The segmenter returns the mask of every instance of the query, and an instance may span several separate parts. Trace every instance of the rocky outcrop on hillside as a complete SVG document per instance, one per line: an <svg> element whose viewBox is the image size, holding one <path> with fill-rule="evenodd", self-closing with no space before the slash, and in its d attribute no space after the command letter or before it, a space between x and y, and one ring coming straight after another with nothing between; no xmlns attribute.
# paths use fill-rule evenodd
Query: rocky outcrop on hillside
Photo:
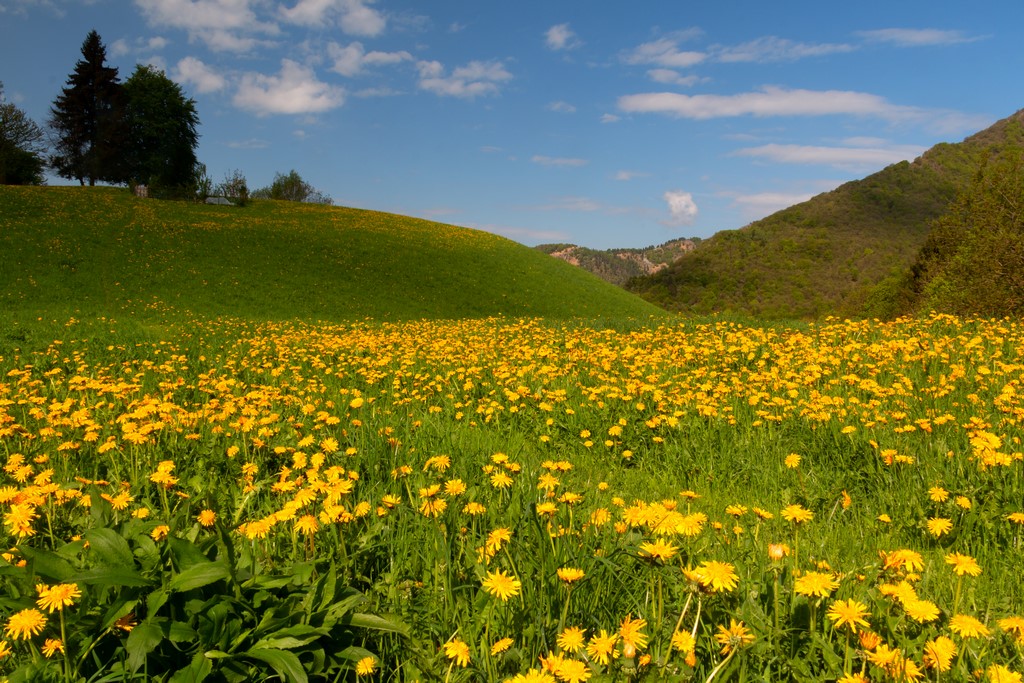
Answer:
<svg viewBox="0 0 1024 683"><path fill-rule="evenodd" d="M660 245L639 249L620 249L596 250L572 244L554 244L540 245L536 248L552 256L589 271L609 282L622 286L631 278L654 274L668 267L686 253L694 249L698 240L682 238L668 241Z"/></svg>

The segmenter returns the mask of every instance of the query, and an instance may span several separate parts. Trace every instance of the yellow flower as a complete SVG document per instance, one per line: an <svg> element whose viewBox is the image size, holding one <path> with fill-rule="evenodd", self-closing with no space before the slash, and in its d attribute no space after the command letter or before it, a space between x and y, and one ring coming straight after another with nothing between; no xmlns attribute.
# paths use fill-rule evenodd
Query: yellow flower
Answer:
<svg viewBox="0 0 1024 683"><path fill-rule="evenodd" d="M40 633L47 623L47 619L39 610L28 608L11 615L5 628L5 635L9 638L16 639L27 639Z"/></svg>
<svg viewBox="0 0 1024 683"><path fill-rule="evenodd" d="M904 603L904 608L908 616L919 623L924 623L933 621L937 619L940 613L939 609L934 603L924 600L911 600Z"/></svg>
<svg viewBox="0 0 1024 683"><path fill-rule="evenodd" d="M833 602L827 613L828 618L835 622L835 627L840 628L847 625L853 633L856 633L858 625L869 629L870 625L865 618L869 613L867 606L851 598L846 601L838 600Z"/></svg>
<svg viewBox="0 0 1024 683"><path fill-rule="evenodd" d="M12 651L9 645L6 640L0 640L0 660L6 657L12 653Z"/></svg>
<svg viewBox="0 0 1024 683"><path fill-rule="evenodd" d="M490 594L494 595L503 601L507 601L508 598L519 594L521 589L521 582L512 575L507 575L501 570L497 570L488 573L482 584L483 589Z"/></svg>
<svg viewBox="0 0 1024 683"><path fill-rule="evenodd" d="M837 588L839 584L831 574L814 571L806 573L798 578L794 583L794 591L799 594L811 597L815 596L820 597L827 597Z"/></svg>
<svg viewBox="0 0 1024 683"><path fill-rule="evenodd" d="M738 583L738 577L732 564L715 561L705 561L694 570L700 584L713 592L726 591L732 591Z"/></svg>
<svg viewBox="0 0 1024 683"><path fill-rule="evenodd" d="M802 459L800 455L795 453L791 453L785 457L785 465L787 468L794 469L798 468Z"/></svg>
<svg viewBox="0 0 1024 683"><path fill-rule="evenodd" d="M954 642L946 636L939 636L934 639L929 641L925 645L923 659L924 663L927 668L934 669L940 672L949 671L952 660L956 653L956 647Z"/></svg>
<svg viewBox="0 0 1024 683"><path fill-rule="evenodd" d="M929 489L929 497L931 501L939 503L946 501L949 496L949 492L940 486L936 486Z"/></svg>
<svg viewBox="0 0 1024 683"><path fill-rule="evenodd" d="M951 519L937 517L928 519L926 524L929 532L932 535L936 538L938 538L952 530L953 526Z"/></svg>
<svg viewBox="0 0 1024 683"><path fill-rule="evenodd" d="M585 641L585 631L582 627L574 627L565 628L558 636L556 641L559 648L565 652L574 653L578 652L584 647Z"/></svg>
<svg viewBox="0 0 1024 683"><path fill-rule="evenodd" d="M957 614L950 619L949 626L950 630L966 639L979 638L988 637L991 630L975 617L969 615Z"/></svg>
<svg viewBox="0 0 1024 683"><path fill-rule="evenodd" d="M730 618L730 624L728 628L720 624L714 638L722 647L721 654L726 655L755 641L755 635L748 631L742 621L738 622L734 619Z"/></svg>
<svg viewBox="0 0 1024 683"><path fill-rule="evenodd" d="M953 571L959 576L967 575L975 577L982 573L981 567L973 557L955 552L945 555L945 562L953 566Z"/></svg>
<svg viewBox="0 0 1024 683"><path fill-rule="evenodd" d="M592 675L586 663L578 660L570 659L559 661L555 666L554 672L558 679L566 683L581 683L588 680Z"/></svg>
<svg viewBox="0 0 1024 683"><path fill-rule="evenodd" d="M773 561L779 561L790 554L790 547L786 544L776 544L772 543L768 545L768 557Z"/></svg>
<svg viewBox="0 0 1024 683"><path fill-rule="evenodd" d="M447 658L454 661L458 666L465 667L470 663L470 653L469 646L464 642L458 639L454 639L444 644L443 649Z"/></svg>
<svg viewBox="0 0 1024 683"><path fill-rule="evenodd" d="M630 646L636 649L642 649L646 647L647 643L647 635L641 631L647 624L646 620L642 619L633 619L630 614L626 616L620 624L619 635L625 645Z"/></svg>
<svg viewBox="0 0 1024 683"><path fill-rule="evenodd" d="M376 671L377 665L377 659L373 656L367 656L359 660L356 664L356 672L357 676L370 676Z"/></svg>
<svg viewBox="0 0 1024 683"><path fill-rule="evenodd" d="M41 585L37 587L38 598L37 603L40 609L45 609L51 613L55 611L61 611L66 607L72 605L81 595L79 587L73 583L68 584L59 584L48 587Z"/></svg>
<svg viewBox="0 0 1024 683"><path fill-rule="evenodd" d="M669 560L678 552L678 548L670 543L661 539L651 542L645 542L640 544L639 556L662 562Z"/></svg>
<svg viewBox="0 0 1024 683"><path fill-rule="evenodd" d="M208 509L204 509L196 518L200 525L204 527L212 527L216 520L216 513L212 510Z"/></svg>
<svg viewBox="0 0 1024 683"><path fill-rule="evenodd" d="M1022 678L1020 674L1013 672L1003 665L993 664L986 671L989 683L1022 683Z"/></svg>
<svg viewBox="0 0 1024 683"><path fill-rule="evenodd" d="M160 541L165 539L170 531L169 526L165 525L157 525L150 533L151 538L155 541Z"/></svg>
<svg viewBox="0 0 1024 683"><path fill-rule="evenodd" d="M571 584L584 578L585 574L583 570L576 568L563 567L556 570L557 577L566 584Z"/></svg>
<svg viewBox="0 0 1024 683"><path fill-rule="evenodd" d="M64 652L64 643L60 639L48 638L47 637L41 650L45 657L50 658L55 654Z"/></svg>
<svg viewBox="0 0 1024 683"><path fill-rule="evenodd" d="M695 651L696 641L692 634L689 631L683 630L674 633L671 639L672 647L676 650L685 653L691 653Z"/></svg>
<svg viewBox="0 0 1024 683"><path fill-rule="evenodd" d="M787 506L781 511L781 516L786 520L798 524L813 520L813 512L810 511L798 504L792 504Z"/></svg>
<svg viewBox="0 0 1024 683"><path fill-rule="evenodd" d="M513 645L514 641L512 638L506 637L495 642L491 647L490 654L494 656L506 651Z"/></svg>
<svg viewBox="0 0 1024 683"><path fill-rule="evenodd" d="M587 644L586 651L589 656L603 665L607 666L610 659L618 656L615 647L619 637L618 633L608 634L606 630L602 629L599 634L592 636Z"/></svg>
<svg viewBox="0 0 1024 683"><path fill-rule="evenodd" d="M302 534L311 535L319 529L319 523L315 516L307 514L300 517L293 525L295 531Z"/></svg>

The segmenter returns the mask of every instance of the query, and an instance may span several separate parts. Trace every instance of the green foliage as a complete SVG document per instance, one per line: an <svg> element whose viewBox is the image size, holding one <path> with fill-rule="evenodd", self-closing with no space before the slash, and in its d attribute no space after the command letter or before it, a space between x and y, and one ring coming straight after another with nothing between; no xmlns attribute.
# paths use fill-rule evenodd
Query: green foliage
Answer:
<svg viewBox="0 0 1024 683"><path fill-rule="evenodd" d="M553 255L596 275L609 282L622 286L632 278L642 276L666 267L694 248L700 239L674 239L662 244L641 249L620 249L596 250L570 244L542 244L534 248L546 253Z"/></svg>
<svg viewBox="0 0 1024 683"><path fill-rule="evenodd" d="M133 75L123 84L125 138L121 143L124 167L123 176L130 183L148 185L152 191L162 188L172 189L189 187L192 183L197 162L195 151L198 144L197 127L199 123L194 100L186 98L180 86L165 76L163 72L147 65L137 65Z"/></svg>
<svg viewBox="0 0 1024 683"><path fill-rule="evenodd" d="M98 181L121 183L125 177L125 170L122 164L122 141L125 137L123 102L117 69L106 65L106 49L97 33L94 29L87 36L81 48L82 56L51 109L49 124L56 137L54 153L49 162L61 177L78 180L82 184L94 185Z"/></svg>
<svg viewBox="0 0 1024 683"><path fill-rule="evenodd" d="M1020 122L1023 111L957 144L938 144L914 161L895 164L862 180L848 183L803 203L781 211L738 230L719 232L664 271L632 280L626 287L659 305L686 312L739 311L769 318L813 318L829 314L858 315L900 311L906 298L900 283L926 240L933 221L943 214L958 192L968 185L988 153L1024 145Z"/></svg>
<svg viewBox="0 0 1024 683"><path fill-rule="evenodd" d="M15 104L5 101L3 94L3 84L0 82L0 184L23 185L27 184L38 185L43 183L44 158L45 148L43 131Z"/></svg>
<svg viewBox="0 0 1024 683"><path fill-rule="evenodd" d="M982 167L969 187L960 195L947 214L937 220L913 267L907 284L916 310L923 312L934 310L962 315L1017 316L1024 312L1024 154L1018 148L993 159Z"/></svg>
<svg viewBox="0 0 1024 683"><path fill-rule="evenodd" d="M250 196L246 179L244 174L239 170L233 170L225 175L224 181L216 187L214 191L217 196L221 196L230 200L238 206L244 206L249 202Z"/></svg>
<svg viewBox="0 0 1024 683"><path fill-rule="evenodd" d="M384 213L288 202L255 201L243 212L224 206L139 200L121 189L31 188L0 187L0 214L5 218L0 237L0 308L28 317L89 314L137 317L150 321L181 320L190 314L238 316L260 319L348 320L369 317L391 320L401 319L539 315L560 318L580 316L645 317L664 313L639 298L563 262L493 234Z"/></svg>
<svg viewBox="0 0 1024 683"><path fill-rule="evenodd" d="M327 195L319 191L306 181L293 169L288 174L276 173L273 182L269 187L260 188L252 192L252 198L269 199L329 205L333 204L333 200Z"/></svg>

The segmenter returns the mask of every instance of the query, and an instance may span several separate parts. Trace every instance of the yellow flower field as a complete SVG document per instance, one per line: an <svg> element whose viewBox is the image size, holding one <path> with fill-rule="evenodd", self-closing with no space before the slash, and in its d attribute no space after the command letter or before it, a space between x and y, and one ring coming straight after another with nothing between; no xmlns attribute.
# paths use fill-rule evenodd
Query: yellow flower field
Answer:
<svg viewBox="0 0 1024 683"><path fill-rule="evenodd" d="M4 603L0 666L8 675L86 681L115 671L126 680L242 680L277 674L288 680L664 680L1020 681L1024 666L1024 487L1020 422L1024 416L1024 328L1017 322L936 317L887 323L839 321L788 328L709 320L616 329L531 319L329 325L199 320L159 341L129 340L70 320L66 336L45 347L0 355L0 444Z"/></svg>

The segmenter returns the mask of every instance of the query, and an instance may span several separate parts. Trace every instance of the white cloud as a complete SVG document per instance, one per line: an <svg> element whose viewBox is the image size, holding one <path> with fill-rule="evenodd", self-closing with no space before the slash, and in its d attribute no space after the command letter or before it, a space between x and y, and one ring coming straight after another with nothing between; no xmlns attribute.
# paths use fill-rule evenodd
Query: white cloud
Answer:
<svg viewBox="0 0 1024 683"><path fill-rule="evenodd" d="M318 81L312 69L288 59L283 59L279 74L270 76L252 72L244 74L233 100L234 104L240 108L252 111L258 115L279 114L306 114L322 112L339 107L344 103L344 89Z"/></svg>
<svg viewBox="0 0 1024 683"><path fill-rule="evenodd" d="M978 37L971 37L957 30L921 29L893 28L876 29L878 30L858 31L857 35L871 42L887 43L901 47L913 47L956 44L976 41L982 39Z"/></svg>
<svg viewBox="0 0 1024 683"><path fill-rule="evenodd" d="M541 155L534 155L531 159L531 161L540 165L560 167L580 167L588 164L589 160L578 158L552 157Z"/></svg>
<svg viewBox="0 0 1024 683"><path fill-rule="evenodd" d="M675 227L690 225L694 222L698 214L698 207L694 201L691 193L677 190L673 191L668 191L663 194L663 198L668 205L670 217L667 221L663 221L664 225Z"/></svg>
<svg viewBox="0 0 1024 683"><path fill-rule="evenodd" d="M814 195L810 193L763 192L750 194L728 193L722 193L722 196L726 196L732 199L735 205L739 207L747 220L756 220L781 210L811 199Z"/></svg>
<svg viewBox="0 0 1024 683"><path fill-rule="evenodd" d="M191 56L180 59L175 69L175 80L185 84L192 84L199 93L208 93L220 91L226 87L227 83L225 78L216 72L200 60Z"/></svg>
<svg viewBox="0 0 1024 683"><path fill-rule="evenodd" d="M223 51L248 51L266 43L244 34L260 33L266 35L275 35L280 31L275 23L260 21L252 8L253 0L134 0L136 4L146 17L149 25L182 29L187 31L191 40L202 40L212 49Z"/></svg>
<svg viewBox="0 0 1024 683"><path fill-rule="evenodd" d="M629 181L635 178L648 176L651 175L647 173L625 170L620 170L615 174L614 179L618 181Z"/></svg>
<svg viewBox="0 0 1024 683"><path fill-rule="evenodd" d="M901 161L914 159L926 150L922 147L906 145L885 147L840 147L776 144L768 144L763 146L745 148L735 151L734 155L760 158L782 163L817 165L827 165L840 168L849 169L878 168Z"/></svg>
<svg viewBox="0 0 1024 683"><path fill-rule="evenodd" d="M890 119L906 119L920 114L920 110L910 107L893 105L880 96L854 91L819 91L766 87L758 91L727 95L686 95L668 92L636 94L620 97L618 101L619 108L630 113L660 113L682 118L703 119L748 115L759 116L814 116L834 114L847 114L880 117Z"/></svg>
<svg viewBox="0 0 1024 683"><path fill-rule="evenodd" d="M657 68L659 69L652 69L647 72L647 76L652 80L662 83L677 85L684 87L690 87L705 79L694 75L683 76L676 71L671 69Z"/></svg>
<svg viewBox="0 0 1024 683"><path fill-rule="evenodd" d="M360 42L354 42L346 46L332 42L327 45L328 56L333 60L332 70L342 75L350 77L357 75L367 66L390 65L413 60L412 55L406 51L392 52L372 51L368 53Z"/></svg>
<svg viewBox="0 0 1024 683"><path fill-rule="evenodd" d="M706 53L697 51L683 51L679 49L679 43L682 37L668 37L642 44L623 56L623 61L629 64L653 64L661 67L674 68L684 68L693 66L706 60L708 56Z"/></svg>
<svg viewBox="0 0 1024 683"><path fill-rule="evenodd" d="M620 117L616 115L608 113L606 113L601 116L600 121L602 123L614 123L619 121Z"/></svg>
<svg viewBox="0 0 1024 683"><path fill-rule="evenodd" d="M361 89L352 93L353 97L361 98L388 97L397 96L403 94L401 91L386 87L372 87Z"/></svg>
<svg viewBox="0 0 1024 683"><path fill-rule="evenodd" d="M279 7L279 14L282 19L289 23L307 26L325 28L338 24L346 34L372 37L380 34L386 29L387 19L383 14L368 6L367 0L300 0L291 8Z"/></svg>
<svg viewBox="0 0 1024 683"><path fill-rule="evenodd" d="M124 39L119 39L110 44L109 50L112 57L118 57L133 53L137 53L145 51L158 51L164 49L170 42L165 38L160 36L156 36L148 39L138 38L130 42Z"/></svg>
<svg viewBox="0 0 1024 683"><path fill-rule="evenodd" d="M545 109L556 112L565 113L573 113L577 111L576 107L564 101L554 101L545 106Z"/></svg>
<svg viewBox="0 0 1024 683"><path fill-rule="evenodd" d="M498 61L483 62L473 61L466 65L453 70L451 74L446 76L444 67L439 61L421 61L416 64L419 72L419 87L440 96L449 96L470 99L480 96L493 95L499 93L499 84L512 78L512 74L506 70L502 62Z"/></svg>
<svg viewBox="0 0 1024 683"><path fill-rule="evenodd" d="M756 62L760 63L767 62L793 61L809 57L816 57L830 54L852 52L858 48L848 44L824 43L801 43L774 36L766 36L739 45L726 47L720 46L713 48L715 60L723 63Z"/></svg>
<svg viewBox="0 0 1024 683"><path fill-rule="evenodd" d="M545 40L547 47L553 50L569 50L578 48L583 44L569 27L568 23L563 23L549 28L545 34Z"/></svg>
<svg viewBox="0 0 1024 683"><path fill-rule="evenodd" d="M238 141L231 141L226 143L227 146L234 149L261 149L269 147L269 142L265 140L254 138Z"/></svg>

